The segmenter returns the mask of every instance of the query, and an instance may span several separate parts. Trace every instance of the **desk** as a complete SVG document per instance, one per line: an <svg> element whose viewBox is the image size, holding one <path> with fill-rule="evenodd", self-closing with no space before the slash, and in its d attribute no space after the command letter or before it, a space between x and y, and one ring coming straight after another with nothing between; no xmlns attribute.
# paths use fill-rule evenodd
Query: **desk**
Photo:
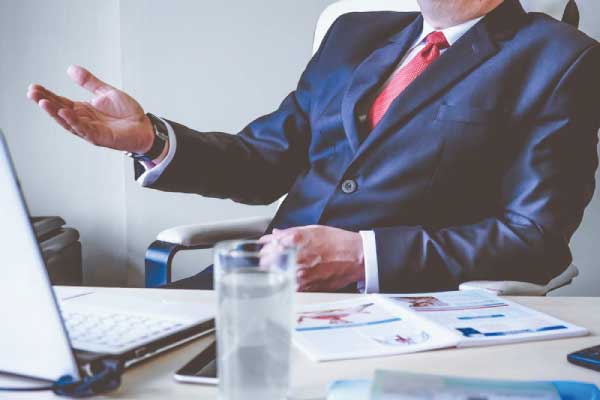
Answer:
<svg viewBox="0 0 600 400"><path fill-rule="evenodd" d="M294 348L293 384L298 394L305 392L308 396L298 398L319 398L308 394L324 393L326 385L333 380L344 379L370 378L376 369L388 369L484 378L541 380L578 380L600 384L600 373L569 364L565 359L568 353L587 347L600 344L600 298L571 298L561 297L533 298L517 297L511 300L589 329L592 334L588 337L477 348L443 350L414 354L368 359L320 363L314 363L298 350ZM212 338L203 338L133 367L125 373L121 389L103 398L118 399L172 400L183 399L216 399L216 388L204 386L176 383L172 377L172 373L202 350ZM213 291L188 291L133 289L116 289L104 288L94 290L112 293L125 290L156 301L175 299L197 303L199 307L214 307L215 301ZM303 304L337 300L359 295L347 294L298 294L298 303ZM0 393L0 399L38 399L55 398L50 394L34 393L30 394ZM5 386L16 382L0 376L0 385Z"/></svg>

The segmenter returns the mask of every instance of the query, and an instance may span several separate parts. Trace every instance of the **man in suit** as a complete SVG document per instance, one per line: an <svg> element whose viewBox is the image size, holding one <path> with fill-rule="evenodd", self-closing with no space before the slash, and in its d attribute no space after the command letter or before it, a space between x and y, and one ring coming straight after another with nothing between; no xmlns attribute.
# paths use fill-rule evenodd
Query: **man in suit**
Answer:
<svg viewBox="0 0 600 400"><path fill-rule="evenodd" d="M472 280L512 280L545 283L562 272L571 262L569 242L594 191L600 96L600 45L572 27L540 14L527 14L517 0L420 0L421 13L374 12L345 14L334 23L294 90L276 111L251 123L240 134L204 133L144 113L140 105L124 93L104 83L79 66L68 69L73 80L96 95L90 103L73 102L34 84L27 94L67 130L95 144L135 153L138 180L145 186L166 191L196 193L251 204L268 204L289 192L263 241L278 240L300 246L298 275L299 291L332 291L359 286L370 292L410 292L456 289L461 282ZM205 287L209 271L179 283L175 287Z"/></svg>

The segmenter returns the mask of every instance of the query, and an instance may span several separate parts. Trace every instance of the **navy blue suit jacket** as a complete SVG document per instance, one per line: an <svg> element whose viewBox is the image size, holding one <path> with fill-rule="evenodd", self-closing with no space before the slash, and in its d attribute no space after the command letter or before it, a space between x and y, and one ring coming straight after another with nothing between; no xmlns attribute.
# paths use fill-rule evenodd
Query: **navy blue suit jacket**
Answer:
<svg viewBox="0 0 600 400"><path fill-rule="evenodd" d="M275 112L256 120L238 134L200 133L172 122L178 143L175 158L152 187L162 190L193 193L251 204L269 204L286 193L290 193L272 222L278 228L319 224L351 230L375 230L381 292L405 292L454 289L465 280L514 280L545 283L562 272L571 261L569 242L594 191L600 107L600 44L572 27L541 14L525 13L517 0L506 0L455 43L398 97L379 125L370 133L360 115L423 29L420 13L376 12L346 14L337 20L303 74L298 85ZM344 193L341 183L350 178L358 184L354 193Z"/></svg>

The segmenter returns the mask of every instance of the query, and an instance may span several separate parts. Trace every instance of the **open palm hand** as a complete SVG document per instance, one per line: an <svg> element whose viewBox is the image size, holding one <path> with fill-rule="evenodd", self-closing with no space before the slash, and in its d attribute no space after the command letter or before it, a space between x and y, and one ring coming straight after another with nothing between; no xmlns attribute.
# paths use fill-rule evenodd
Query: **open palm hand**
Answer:
<svg viewBox="0 0 600 400"><path fill-rule="evenodd" d="M153 131L152 126L139 103L124 92L101 81L84 68L77 66L70 66L67 72L72 79L95 96L89 101L74 101L55 94L41 85L35 84L29 87L27 96L34 101L65 129L86 140L96 145L119 150L143 153L151 147L153 139Z"/></svg>

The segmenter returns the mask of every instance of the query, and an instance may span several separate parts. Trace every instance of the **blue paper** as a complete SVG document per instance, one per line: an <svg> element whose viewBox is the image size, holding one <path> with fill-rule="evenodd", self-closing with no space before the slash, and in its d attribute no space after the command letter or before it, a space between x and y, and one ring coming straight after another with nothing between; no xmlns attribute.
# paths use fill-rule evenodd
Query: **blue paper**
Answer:
<svg viewBox="0 0 600 400"><path fill-rule="evenodd" d="M347 380L343 381L335 381L329 386L327 400L369 400L370 396L371 382L370 380Z"/></svg>
<svg viewBox="0 0 600 400"><path fill-rule="evenodd" d="M345 381L335 381L329 387L327 400L370 400L371 380L347 380ZM549 383L554 385L558 392L562 400L600 400L600 391L596 385L587 383L567 381L553 381Z"/></svg>
<svg viewBox="0 0 600 400"><path fill-rule="evenodd" d="M556 388L561 396L561 400L600 400L600 391L596 385L592 384L578 382L566 381L554 381L553 384Z"/></svg>

